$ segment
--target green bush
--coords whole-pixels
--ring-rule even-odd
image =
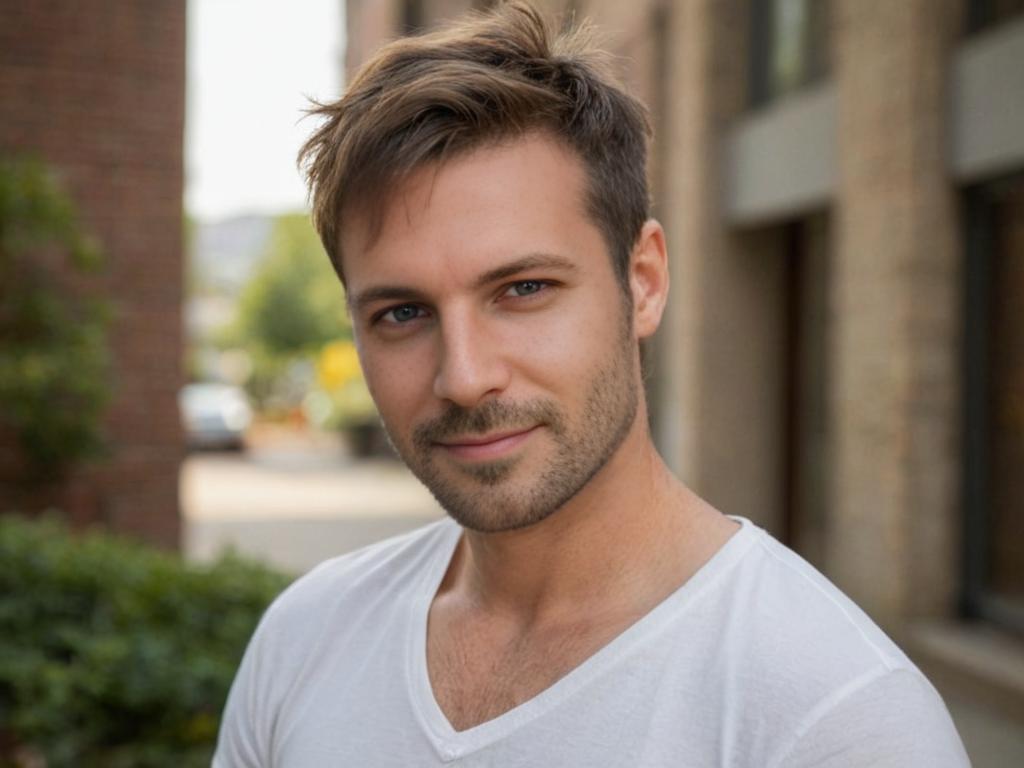
[[[0,765],[17,765],[19,760],[43,758],[48,767],[75,766],[89,767],[208,766],[227,692],[245,646],[263,610],[289,580],[282,575],[230,555],[208,567],[189,566],[177,557],[104,534],[72,535],[56,520],[28,521],[10,514],[0,516]]]

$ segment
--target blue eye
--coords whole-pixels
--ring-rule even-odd
[[[421,309],[415,305],[407,304],[395,307],[387,311],[380,316],[380,319],[397,324],[401,324],[406,323],[419,317],[421,313]]]
[[[525,296],[537,293],[544,288],[544,282],[535,280],[525,280],[514,283],[510,286],[509,291],[514,293],[515,296]]]

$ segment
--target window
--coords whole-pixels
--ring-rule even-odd
[[[784,472],[782,540],[819,568],[825,568],[825,537],[827,533],[831,446],[832,435],[829,427],[828,380],[828,349],[831,333],[828,306],[830,255],[829,215],[823,212],[784,225],[786,301],[784,307],[785,350],[783,411],[785,423],[783,439]]]
[[[1024,324],[1020,307],[1024,306],[1024,173],[975,188],[966,193],[967,231],[965,358],[965,451],[966,559],[964,605],[968,615],[987,619],[1024,632]]]
[[[829,69],[829,2],[825,0],[751,0],[750,101],[753,107],[761,106],[825,77]]]
[[[1024,18],[1024,0],[969,0],[966,16],[967,33],[971,34],[988,30],[994,27],[1018,18]]]
[[[403,0],[400,9],[400,17],[401,33],[404,35],[415,35],[423,30],[425,23],[424,12],[422,0]]]

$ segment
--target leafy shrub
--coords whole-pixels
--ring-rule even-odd
[[[230,555],[207,567],[189,566],[176,557],[100,533],[74,536],[55,520],[29,521],[9,514],[0,516],[0,765],[43,759],[50,768],[69,766],[139,767],[209,765],[227,692],[248,639],[263,610],[289,580],[282,575]]]
[[[106,447],[101,432],[101,420],[110,395],[110,363],[107,336],[109,309],[104,301],[84,299],[60,284],[38,256],[52,252],[66,259],[70,273],[85,274],[101,266],[100,248],[82,231],[73,202],[50,171],[38,161],[0,156],[0,419],[15,434],[25,463],[25,479],[37,482],[58,479],[73,464],[103,455]]]

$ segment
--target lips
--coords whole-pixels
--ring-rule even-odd
[[[535,426],[527,429],[509,432],[496,433],[488,435],[459,437],[454,439],[436,443],[441,448],[456,458],[467,460],[486,460],[504,457],[526,442],[533,433],[539,427]]]

